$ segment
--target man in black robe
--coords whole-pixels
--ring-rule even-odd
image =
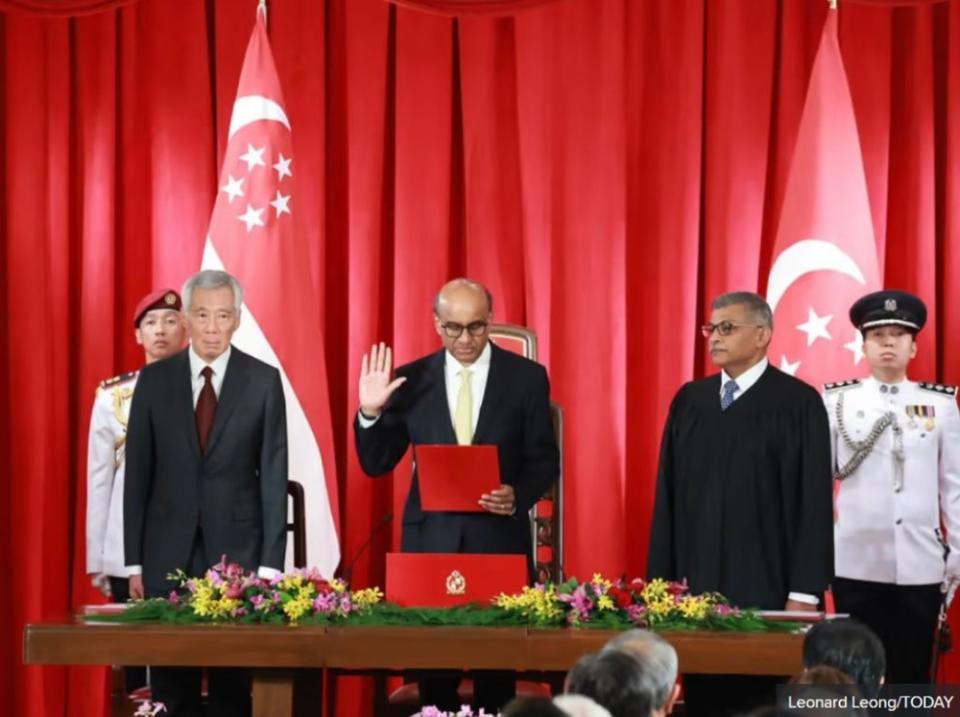
[[[780,610],[817,610],[818,596],[827,588],[833,572],[831,458],[828,420],[821,398],[811,386],[768,365],[766,354],[772,335],[772,312],[760,295],[738,291],[716,298],[709,324],[703,327],[713,362],[722,373],[683,385],[673,400],[663,435],[648,562],[648,576],[688,581],[692,592],[719,591],[736,606]],[[736,689],[736,678],[686,679],[688,714],[728,715],[750,704],[752,692],[758,700],[773,696],[754,680],[741,680],[743,689]],[[700,696],[707,701],[700,710]]]

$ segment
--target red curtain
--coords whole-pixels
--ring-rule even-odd
[[[322,317],[335,423],[344,556],[356,585],[383,584],[383,552],[398,544],[399,521],[376,533],[388,513],[399,515],[409,476],[373,481],[361,475],[350,441],[360,357],[375,339],[391,341],[401,362],[438,347],[430,316],[430,298],[445,278],[464,273],[488,283],[496,296],[496,319],[535,327],[556,398],[566,409],[566,571],[578,575],[643,571],[659,434],[669,401],[678,386],[707,368],[697,330],[713,294],[732,289],[763,289],[799,115],[827,4],[802,0],[557,1],[510,16],[449,18],[373,0],[271,1],[270,34],[294,132],[294,167],[305,199],[298,208],[325,300]],[[0,590],[0,676],[9,714],[101,714],[102,671],[21,666],[22,627],[93,600],[83,567],[84,455],[89,408],[98,381],[142,362],[128,320],[138,298],[155,286],[178,286],[198,265],[242,55],[256,3],[144,0],[123,8],[70,20],[0,13],[0,300],[1,454],[0,563],[17,587]],[[918,292],[934,304],[936,320],[923,334],[914,377],[960,382],[960,284],[960,194],[960,6],[954,2],[902,8],[840,3],[841,36],[861,137],[885,284]],[[307,308],[291,307],[292,322]]]

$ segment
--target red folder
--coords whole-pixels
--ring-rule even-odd
[[[498,453],[496,445],[433,445],[423,444],[415,446],[414,453],[419,484],[421,509],[425,511],[464,512],[484,512],[478,501],[482,495],[501,486]]]
[[[501,593],[516,594],[527,584],[527,556],[520,554],[458,554],[436,553],[388,553],[386,557],[386,600],[405,607],[443,607],[474,602],[486,603]]]

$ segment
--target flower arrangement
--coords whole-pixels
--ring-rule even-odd
[[[501,594],[493,602],[500,609],[520,614],[532,624],[545,627],[563,625],[617,629],[630,626],[669,629],[757,629],[765,624],[756,613],[731,607],[723,597],[716,593],[692,595],[686,582],[670,582],[660,579],[610,580],[596,573],[590,581],[581,583],[573,579],[558,585],[550,583],[524,587],[522,592],[513,595]]]
[[[487,604],[468,604],[445,608],[407,608],[384,602],[384,594],[377,587],[351,591],[344,580],[324,578],[316,568],[300,569],[266,580],[224,559],[201,577],[191,578],[180,572],[170,576],[179,586],[166,597],[131,602],[122,613],[88,616],[92,620],[111,622],[171,622],[176,623],[217,622],[320,625],[335,623],[362,626],[468,626],[503,627],[512,626],[601,628],[615,630],[636,627],[676,630],[788,631],[797,628],[794,623],[766,621],[755,611],[733,608],[719,593],[691,594],[686,583],[661,580],[610,580],[596,573],[590,581],[538,584],[511,595],[501,594]]]
[[[474,713],[469,705],[462,705],[457,712],[441,710],[435,706],[424,706],[421,711],[413,717],[498,717],[499,713],[495,714],[487,712],[481,707],[478,712]]]
[[[301,622],[325,623],[367,611],[382,600],[383,594],[377,587],[351,592],[343,580],[323,578],[316,568],[297,570],[266,580],[223,558],[220,563],[207,571],[203,577],[191,578],[180,571],[168,577],[178,582],[180,588],[170,592],[169,597],[136,602],[127,609],[130,618],[190,621],[277,623],[297,624]]]

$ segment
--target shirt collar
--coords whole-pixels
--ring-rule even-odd
[[[745,371],[739,376],[735,380],[738,387],[738,392],[741,394],[748,390],[761,376],[765,371],[768,366],[768,359],[764,356],[758,363]],[[724,385],[732,378],[723,369],[721,372],[721,394]]]
[[[209,366],[213,369],[214,375],[221,377],[224,376],[232,349],[232,345],[228,345],[227,349],[218,357],[209,363],[197,355],[191,345],[188,352],[191,374],[191,378],[197,378],[204,367]]]
[[[445,350],[445,368],[449,375],[457,375],[462,369],[466,368],[474,372],[488,369],[491,361],[492,350],[490,341],[489,340],[478,358],[471,364],[467,366],[463,366],[450,352]]]
[[[890,387],[894,386],[901,388],[910,384],[909,378],[905,376],[903,380],[897,383],[887,383],[877,379],[874,375],[870,375],[862,380],[862,383],[866,385],[872,385],[878,388],[881,386],[886,386]]]

